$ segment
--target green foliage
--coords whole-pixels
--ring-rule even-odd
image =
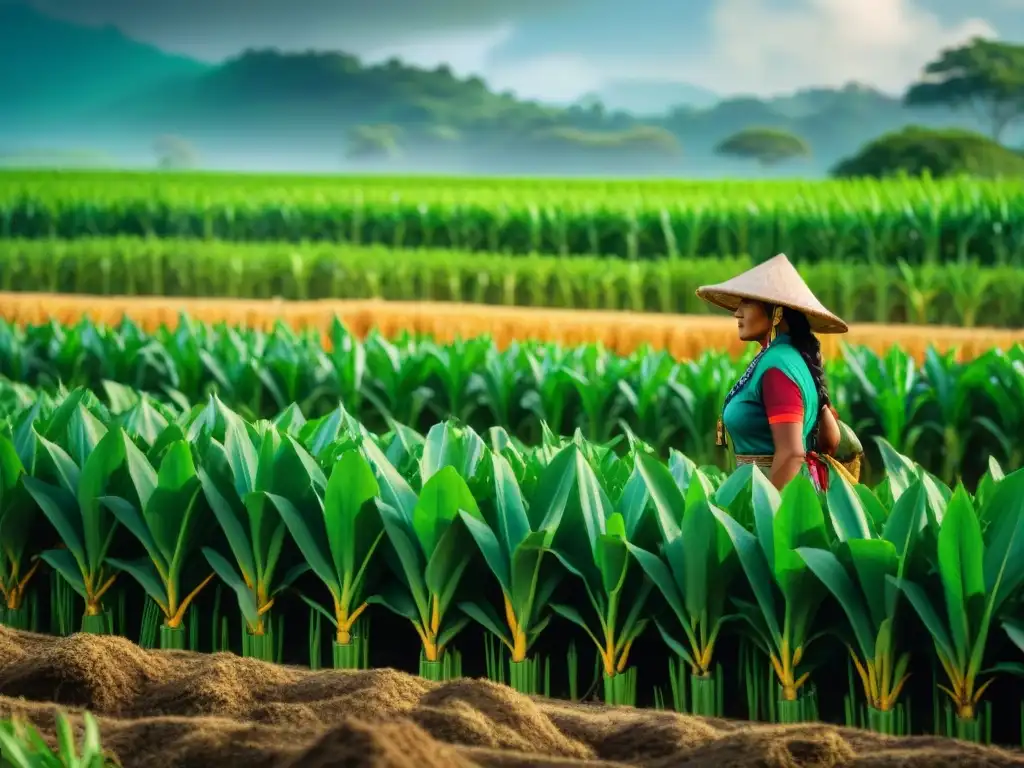
[[[911,106],[947,105],[959,109],[965,108],[980,109],[990,128],[992,140],[998,142],[1008,126],[1024,114],[1024,45],[974,38],[968,44],[942,51],[939,57],[926,66],[922,80],[910,87],[905,96],[905,103]]]
[[[379,298],[396,301],[425,301],[571,309],[701,314],[713,311],[694,295],[697,286],[727,279],[753,265],[752,258],[685,258],[636,261],[580,256],[568,260],[549,256],[528,257],[442,250],[414,250],[307,243],[239,243],[121,238],[83,239],[68,241],[0,240],[0,290],[102,295],[149,295],[302,300]],[[941,324],[963,327],[1019,327],[1024,325],[1024,305],[1018,300],[1024,287],[1024,271],[1011,265],[986,267],[967,257],[963,261],[907,268],[903,263],[858,265],[836,259],[800,264],[801,274],[820,300],[850,322]]]
[[[787,131],[770,128],[755,128],[746,129],[734,134],[719,144],[716,150],[719,154],[754,159],[765,165],[772,165],[798,157],[805,157],[811,154],[810,148],[803,139]]]
[[[434,680],[461,675],[460,631],[474,617],[528,663],[520,687],[536,690],[532,641],[554,619],[563,630],[574,625],[596,645],[606,703],[636,704],[637,668],[631,645],[654,622],[674,663],[674,688],[686,685],[681,666],[688,668],[695,708],[707,714],[737,713],[731,687],[721,688],[725,634],[751,645],[773,692],[770,718],[791,723],[817,717],[817,689],[846,645],[859,669],[861,686],[851,685],[850,696],[867,706],[866,726],[886,732],[906,729],[911,693],[902,686],[908,675],[926,669],[932,651],[943,672],[933,696],[949,697],[956,732],[973,739],[987,738],[979,710],[990,682],[1019,665],[984,665],[1000,650],[989,630],[1002,625],[1016,644],[1024,566],[1024,469],[1008,473],[992,461],[974,493],[946,484],[881,439],[876,440],[887,473],[883,485],[851,487],[834,475],[825,494],[803,473],[778,492],[755,464],[727,474],[673,452],[665,465],[635,436],[626,443],[559,437],[545,428],[540,444],[528,448],[497,427],[482,435],[452,419],[434,425],[425,436],[392,419],[387,433],[372,433],[339,404],[321,418],[304,421],[290,408],[274,421],[247,421],[211,396],[204,406],[183,409],[155,433],[124,429],[129,411],[113,413],[81,389],[52,398],[41,394],[5,419],[41,451],[45,433],[69,456],[82,449],[83,429],[66,415],[84,411],[107,431],[156,461],[185,432],[206,500],[215,511],[237,492],[250,513],[215,514],[218,532],[193,532],[191,545],[209,553],[216,538],[226,539],[242,567],[241,577],[225,562],[217,574],[243,598],[243,579],[265,598],[291,599],[264,577],[278,562],[295,561],[292,571],[311,570],[334,591],[345,588],[355,570],[373,573],[366,600],[407,618],[419,635],[420,674]],[[144,549],[130,537],[118,539],[110,556],[126,561]],[[340,524],[328,526],[326,547],[309,538],[319,513]],[[152,528],[171,532],[174,508],[153,509]],[[378,550],[356,547],[359,529],[373,520],[365,532],[382,543]],[[54,526],[64,544],[77,547],[73,530]],[[99,500],[86,488],[78,503],[95,507]],[[291,521],[285,536],[271,505]],[[240,612],[247,617],[258,603],[240,599]],[[326,473],[344,464],[331,491]],[[337,495],[333,513],[324,505],[325,495]],[[3,430],[0,445],[13,442],[13,431]],[[498,616],[503,602],[509,634]]]
[[[858,154],[839,163],[832,172],[835,177],[867,177],[882,178],[901,175],[917,176],[926,175],[936,178],[959,176],[986,177],[1024,177],[1024,157],[979,134],[955,129],[933,130],[910,125],[898,133],[884,135],[865,146]]]
[[[330,413],[340,399],[362,423],[384,430],[392,419],[426,431],[437,418],[453,417],[482,431],[493,425],[533,444],[542,438],[542,422],[559,432],[581,431],[591,440],[606,441],[628,429],[662,453],[674,446],[701,464],[717,463],[725,458],[714,446],[716,420],[730,383],[740,375],[752,353],[737,359],[710,350],[696,360],[679,362],[666,352],[642,348],[628,357],[615,356],[599,344],[572,347],[512,340],[503,348],[484,336],[447,344],[405,336],[389,340],[374,332],[361,342],[336,321],[323,338],[316,329],[298,333],[279,322],[271,333],[203,324],[183,317],[178,327],[148,334],[129,321],[117,329],[84,321],[71,328],[49,325],[23,329],[0,323],[0,375],[54,391],[58,384],[89,387],[125,417],[125,428],[141,429],[152,439],[176,417],[163,408],[182,408],[215,390],[220,400],[249,417],[301,421]],[[995,454],[1011,469],[1024,465],[1024,347],[1005,352],[993,350],[970,362],[956,362],[955,355],[927,352],[922,365],[896,346],[883,356],[862,348],[846,348],[842,357],[825,363],[833,403],[871,450],[870,437],[881,437],[952,484],[962,473],[975,478],[987,469],[986,456]],[[27,407],[21,390],[13,388],[0,401],[0,411]],[[149,397],[139,401],[124,384],[148,391]],[[316,505],[302,515],[313,521]]]
[[[401,151],[400,142],[401,131],[399,127],[392,125],[375,125],[371,126],[361,125],[352,129],[349,134],[346,155],[349,159],[370,161],[392,159],[398,156]]]
[[[623,131],[597,131],[566,127],[551,128],[539,131],[531,137],[531,143],[538,149],[559,152],[584,152],[588,153],[615,150],[631,155],[649,154],[653,157],[663,157],[670,158],[681,154],[682,149],[678,139],[670,132],[662,128],[650,126],[637,126]]]
[[[93,715],[86,711],[82,715],[84,733],[80,747],[76,745],[70,722],[66,714],[59,711],[56,720],[57,750],[50,748],[35,727],[18,718],[0,721],[0,768],[110,768],[121,765],[103,751],[100,740],[99,728]]]
[[[441,248],[493,253],[620,256],[630,259],[752,255],[761,260],[783,251],[803,264],[824,261],[883,264],[978,260],[984,264],[1012,264],[1024,262],[1024,245],[1018,235],[1022,219],[1018,182],[956,179],[922,179],[762,182],[537,180],[523,179],[352,177],[110,173],[9,171],[0,176],[0,239],[129,235],[161,239],[186,238],[299,243],[303,241],[347,242],[354,245],[382,244],[394,248]]]

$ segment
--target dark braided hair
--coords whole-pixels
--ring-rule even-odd
[[[808,319],[804,313],[788,308],[783,308],[783,318],[788,327],[788,332],[792,346],[798,351],[808,367],[819,398],[819,409],[831,405],[831,400],[828,392],[820,343],[812,331]],[[818,421],[816,418],[808,439],[808,450],[816,450],[818,435]]]

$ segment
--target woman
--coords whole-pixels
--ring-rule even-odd
[[[718,430],[717,443],[724,446],[727,434],[732,441],[738,464],[755,463],[765,472],[774,486],[780,490],[806,466],[819,489],[828,488],[828,466],[821,456],[832,456],[840,442],[839,424],[828,394],[819,342],[814,333],[847,333],[848,326],[819,302],[784,255],[780,255],[724,283],[698,288],[697,295],[709,303],[733,311],[741,340],[760,343],[761,349],[727,396]]]

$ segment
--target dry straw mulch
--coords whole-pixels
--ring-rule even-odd
[[[373,327],[389,337],[404,331],[428,334],[441,341],[490,334],[502,348],[513,340],[542,340],[573,344],[601,341],[611,350],[625,355],[644,344],[669,351],[676,359],[692,359],[709,350],[725,350],[740,354],[747,346],[737,338],[734,321],[725,314],[702,316],[564,310],[421,302],[347,301],[288,302],[280,300],[188,299],[157,297],[132,298],[50,294],[0,293],[0,317],[23,324],[36,324],[55,319],[62,323],[74,323],[84,316],[115,325],[126,315],[149,331],[162,325],[175,326],[182,312],[202,321],[219,322],[268,329],[280,318],[296,328],[314,327],[327,331],[333,316],[338,316],[361,338]],[[862,324],[854,326],[846,336],[822,336],[823,352],[828,358],[837,355],[840,340],[885,352],[896,343],[920,359],[929,343],[941,350],[958,349],[960,359],[970,359],[994,347],[1005,349],[1024,341],[1024,329],[966,329],[932,326]]]
[[[34,722],[52,743],[54,707],[87,708],[97,715],[104,743],[126,768],[191,768],[352,767],[423,768],[596,766],[775,768],[858,766],[930,768],[1024,766],[1024,754],[935,738],[894,739],[829,725],[771,726],[684,716],[673,713],[579,704],[527,697],[490,681],[467,679],[440,684],[389,669],[359,672],[317,671],[274,665],[227,654],[145,651],[124,638],[81,635],[59,638],[0,629],[0,717],[17,714]]]

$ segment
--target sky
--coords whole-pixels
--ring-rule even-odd
[[[12,0],[30,3],[49,14],[80,23],[115,25],[130,36],[172,51],[215,63],[251,47],[274,47],[284,50],[343,50],[373,61],[394,57],[429,68],[445,62],[458,74],[482,76],[495,90],[511,90],[521,97],[553,101],[572,100],[612,82],[636,80],[683,82],[726,96],[744,94],[767,96],[815,86],[838,86],[857,81],[893,93],[902,91],[941,48],[958,44],[976,35],[1024,43],[1024,0],[531,0]]]

